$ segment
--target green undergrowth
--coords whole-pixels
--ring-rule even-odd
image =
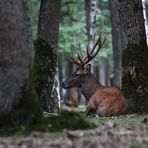
[[[97,126],[99,126],[109,124],[111,123],[120,128],[126,128],[130,129],[135,128],[139,128],[143,127],[144,124],[148,124],[148,114],[128,114],[126,115],[115,116],[109,117],[88,117],[89,121],[93,123]],[[73,108],[68,107],[64,107],[65,109],[74,111],[85,112],[85,106],[81,106]]]
[[[31,124],[26,127],[12,127],[0,128],[0,136],[27,136],[31,134],[31,133],[35,131],[40,132],[50,132],[48,133],[55,132],[61,132],[65,130],[73,130],[82,129],[80,130],[91,129],[104,125],[111,124],[118,128],[132,129],[141,128],[146,124],[148,124],[148,114],[137,114],[125,115],[113,117],[88,117],[88,118],[84,115],[84,111],[80,110],[76,108],[72,109],[64,109],[60,110],[58,115],[50,116],[44,116],[39,120],[41,121],[35,121]]]
[[[110,124],[110,123],[116,126],[116,127],[130,129],[138,128],[142,128],[144,124],[147,124],[148,122],[148,114],[131,114],[129,115],[124,115],[112,117],[102,117],[92,118],[88,119],[92,121],[90,122],[93,122],[96,126],[107,125],[105,124]]]
[[[26,127],[6,127],[0,128],[0,136],[11,136],[13,135],[18,136],[22,135],[26,136],[30,134],[34,131],[45,132],[61,132],[66,129],[69,130],[86,129],[96,128],[95,124],[90,121],[85,117],[84,113],[77,111],[70,110],[72,111],[64,110],[60,110],[58,115],[56,116],[46,116],[42,118],[40,122],[31,124]]]
[[[86,129],[94,128],[95,126],[92,122],[88,121],[88,120],[84,115],[83,113],[76,111],[60,110],[59,115],[55,116],[47,117],[43,120],[45,120],[43,124],[43,127],[40,126],[42,125],[33,125],[28,128],[32,130],[30,131],[39,130],[44,130],[44,127],[46,127],[47,124],[47,129],[45,128],[45,130],[52,132],[61,132],[65,129],[69,130]],[[44,125],[45,123],[45,126]]]

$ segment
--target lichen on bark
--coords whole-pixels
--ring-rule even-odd
[[[33,65],[33,82],[35,90],[37,94],[40,99],[42,107],[44,111],[48,111],[49,110],[49,106],[51,99],[52,90],[54,79],[55,74],[56,70],[57,56],[58,55],[54,54],[53,49],[46,41],[39,39],[37,39],[35,43],[35,51],[36,49]]]
[[[123,33],[122,46],[123,44],[122,58],[123,76],[122,80],[123,86],[123,92],[125,96],[127,99],[129,106],[129,110],[132,112],[148,112],[148,98],[147,100],[148,93],[147,88],[148,90],[148,62],[147,58],[148,54],[148,48],[146,42],[146,38],[144,22],[142,3],[141,0],[118,0],[119,4],[119,9],[118,9],[120,21],[120,25]]]
[[[128,97],[128,103],[131,111],[134,112],[148,112],[148,98],[147,100],[148,92],[148,80],[147,82],[148,74],[148,59],[147,61],[148,50],[147,45],[142,42],[138,44],[140,45],[129,44],[125,51],[123,51],[123,64],[127,66],[126,67],[124,66],[123,76],[122,80],[123,84],[123,89],[124,95]]]

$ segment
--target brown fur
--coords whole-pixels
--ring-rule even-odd
[[[125,114],[128,112],[128,106],[124,97],[120,90],[116,87],[114,86],[106,87],[101,85],[95,78],[88,67],[86,67],[90,65],[86,65],[83,70],[79,70],[69,78],[62,84],[63,88],[68,89],[66,88],[80,87],[82,93],[86,99],[87,102],[86,113],[88,115],[92,113],[96,113],[100,116],[111,116]]]
[[[78,105],[78,93],[77,92],[73,92],[70,94],[71,98],[71,102],[73,107],[77,107]]]
[[[93,110],[94,111],[100,116],[111,116],[125,114],[128,112],[128,106],[124,97],[120,91],[117,87],[112,86],[110,87],[106,87],[98,88],[97,90],[92,96],[89,100],[86,109],[86,114],[90,114]]]

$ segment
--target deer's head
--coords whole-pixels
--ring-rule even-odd
[[[77,58],[72,57],[68,60],[74,64],[76,64],[77,68],[75,72],[71,74],[71,76],[66,80],[62,83],[62,87],[66,89],[69,88],[77,87],[81,87],[82,83],[86,82],[92,75],[91,70],[91,65],[89,63],[98,53],[102,47],[105,41],[105,39],[104,33],[101,33],[97,41],[95,42],[94,40],[94,45],[92,49],[87,48],[87,54],[84,58],[81,54],[81,57],[79,53],[77,56]],[[104,37],[102,37],[103,35]]]

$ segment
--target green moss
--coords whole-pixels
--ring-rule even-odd
[[[65,129],[69,130],[86,129],[95,128],[96,126],[85,117],[84,113],[83,113],[76,111],[60,110],[59,113],[59,115],[55,116],[49,116],[43,117],[40,116],[39,120],[35,123],[35,122],[30,123],[27,127],[12,127],[0,129],[0,135],[2,136],[19,135],[27,135],[31,133],[32,131],[49,132],[61,132]]]
[[[75,111],[60,110],[59,113],[59,115],[57,116],[48,117],[44,118],[44,122],[43,124],[38,126],[39,125],[31,126],[30,129],[33,130],[37,130],[35,129],[42,130],[47,130],[51,132],[60,132],[64,130],[65,129],[71,130],[82,129],[86,129],[93,128],[96,126],[93,123],[88,121],[84,115],[85,114]],[[43,128],[46,127],[45,129]]]

